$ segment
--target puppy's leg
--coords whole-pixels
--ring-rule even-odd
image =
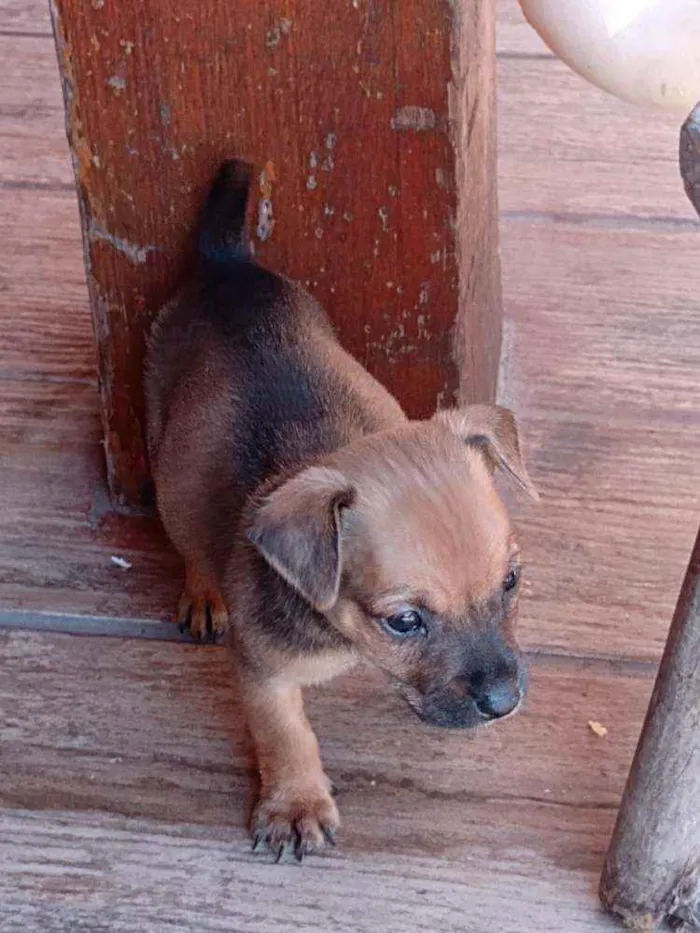
[[[322,847],[325,840],[332,844],[340,822],[337,808],[331,796],[331,784],[322,767],[317,740],[305,715],[300,687],[272,679],[258,681],[250,674],[243,673],[242,680],[248,723],[256,748],[261,781],[260,797],[253,816],[251,829],[256,845],[264,841],[280,859],[288,848],[292,848],[299,861],[306,854]]]
[[[186,561],[186,578],[185,587],[178,606],[178,621],[183,628],[188,627],[194,640],[206,641],[210,636],[212,641],[217,642],[222,638],[228,627],[229,615],[213,576],[202,569],[201,563],[189,557]]]

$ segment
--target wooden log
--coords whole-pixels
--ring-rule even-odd
[[[603,903],[636,930],[649,931],[663,924],[700,931],[700,535],[699,531],[681,592],[648,712],[627,784],[599,886]],[[680,170],[688,197],[700,216],[700,103],[681,129],[679,151]]]
[[[686,192],[692,204],[700,216],[700,102],[694,109],[683,126],[681,131],[679,151],[679,158],[681,174]]]
[[[685,578],[645,723],[629,777],[601,880],[600,893],[603,903],[636,931],[650,931],[664,923],[700,931],[700,537],[699,533]]]
[[[237,154],[260,166],[254,221],[256,253],[263,262],[304,282],[330,311],[344,344],[399,398],[411,416],[425,416],[460,392],[467,399],[488,400],[494,397],[500,350],[501,321],[496,198],[494,0],[403,0],[390,4],[361,0],[337,4],[313,0],[181,4],[178,0],[92,0],[82,3],[54,0],[53,19],[81,212],[89,286],[99,358],[100,388],[110,486],[115,499],[136,504],[142,497],[148,481],[142,426],[141,368],[145,333],[152,314],[170,293],[188,263],[192,228],[202,197],[220,160]]]

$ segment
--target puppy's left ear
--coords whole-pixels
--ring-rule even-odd
[[[272,567],[317,610],[323,612],[332,608],[338,597],[342,565],[342,546],[340,530],[341,511],[352,504],[355,494],[353,488],[340,472],[323,467],[310,467],[293,477],[269,495],[257,510],[246,535]]]
[[[485,454],[494,466],[500,467],[513,481],[535,501],[539,501],[539,496],[528,474],[522,457],[518,430],[514,415],[510,410],[498,406],[486,405],[473,405],[458,409],[439,411],[434,419],[443,424],[467,444],[482,448]]]

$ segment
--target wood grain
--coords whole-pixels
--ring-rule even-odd
[[[339,789],[344,822],[342,846],[330,857],[309,862],[305,870],[273,866],[249,853],[244,828],[249,779],[246,747],[224,650],[4,632],[0,637],[3,670],[2,699],[12,698],[12,711],[4,722],[0,896],[13,921],[32,931],[51,906],[57,912],[56,930],[71,929],[70,922],[94,922],[102,905],[105,929],[116,931],[136,922],[187,924],[196,914],[199,928],[268,929],[280,909],[263,894],[268,884],[290,884],[285,911],[301,929],[336,929],[371,930],[382,920],[385,929],[404,930],[410,906],[413,930],[441,928],[480,931],[497,917],[498,928],[526,933],[536,930],[594,931],[614,928],[599,914],[594,883],[651,682],[649,675],[621,678],[608,667],[537,664],[533,670],[530,699],[525,713],[500,727],[469,736],[423,728],[378,675],[360,672],[310,696],[309,714],[319,732],[326,764]],[[610,727],[609,740],[599,740],[586,725],[590,718],[603,719]],[[360,914],[351,905],[363,890],[368,900]],[[515,898],[520,906],[516,917],[503,906]],[[556,916],[545,906],[555,899],[560,908]],[[319,906],[309,915],[309,900]]]
[[[697,222],[685,198],[678,174],[678,121],[673,115],[653,114],[619,100],[587,84],[557,60],[505,59],[499,62],[500,147],[499,151],[500,207],[505,212],[533,212],[539,214],[576,215],[581,223],[587,215],[615,218],[622,225],[627,218]],[[629,145],[637,137],[640,145]]]
[[[507,220],[502,227],[505,305],[514,329],[515,352],[512,359],[511,389],[521,412],[534,411],[557,420],[572,415],[615,425],[630,424],[664,427],[697,425],[699,390],[696,377],[700,363],[700,321],[697,291],[693,285],[697,275],[700,226],[686,230],[657,225],[611,227],[594,223],[546,222],[524,217]]]
[[[62,187],[75,191],[74,180],[65,133],[65,122],[58,69],[53,41],[48,34],[10,34],[3,32],[1,24],[7,20],[7,11],[0,7],[0,80],[2,88],[0,108],[0,184],[6,187]],[[48,26],[48,8],[42,10],[44,27]]]
[[[96,356],[92,324],[87,296],[75,192],[21,188],[3,192],[3,238],[8,247],[0,252],[0,278],[5,326],[0,329],[0,376],[4,378],[96,379]]]
[[[520,637],[525,645],[573,653],[654,659],[660,656],[697,523],[697,430],[673,431],[606,427],[584,420],[553,420],[545,416],[523,419],[527,438],[533,447],[534,479],[544,496],[539,508],[513,503],[526,567],[525,599],[521,608]],[[657,480],[668,468],[668,450],[677,451],[676,471],[671,493]]]
[[[69,809],[99,809],[147,818],[172,819],[175,805],[187,807],[187,794],[194,794],[189,820],[209,824],[224,819],[222,807],[236,807],[230,818],[241,826],[246,813],[240,799],[247,777],[246,745],[226,650],[178,644],[0,631],[4,703],[14,698],[4,721],[3,761],[9,763],[0,793],[3,805]],[[471,733],[423,727],[380,673],[362,669],[308,693],[308,713],[319,733],[324,755],[346,798],[356,783],[361,789],[360,812],[371,795],[406,793],[431,799],[469,803],[530,800],[542,804],[615,810],[653,683],[654,667],[546,659],[533,661],[526,712],[494,728]],[[144,769],[165,776],[170,765],[175,768],[168,785],[177,792],[171,801],[161,798],[162,783],[147,784]],[[610,730],[610,742],[602,743],[588,731],[588,719],[604,721]],[[52,768],[70,768],[74,778],[61,783]],[[557,748],[545,767],[538,765],[543,747]],[[99,765],[101,780],[90,785],[87,773]],[[130,792],[141,785],[142,796]]]
[[[4,481],[0,485],[0,506],[4,514],[0,536],[0,604],[14,608],[150,618],[168,618],[175,606],[181,581],[181,566],[172,554],[155,520],[110,514],[105,489],[95,384],[90,382],[26,380],[0,380],[0,467]],[[112,563],[112,554],[125,558],[133,565],[127,573]]]
[[[527,22],[517,0],[498,0],[498,45],[500,56],[514,57],[543,58],[553,58],[552,53],[534,30]]]
[[[697,298],[689,287],[697,274],[697,232],[645,228],[608,228],[592,224],[540,223],[511,219],[502,227],[505,305],[510,319],[511,356],[508,392],[519,413],[525,435],[531,446],[534,478],[543,495],[543,505],[520,512],[524,552],[531,566],[532,592],[523,614],[523,636],[527,644],[538,644],[546,631],[547,643],[567,652],[586,645],[586,650],[659,657],[700,517],[696,491],[700,478],[697,420],[700,333]]]
[[[8,35],[16,37],[27,35],[42,35],[47,37],[51,35],[50,19],[47,5],[40,0],[0,0],[0,35]]]
[[[502,297],[499,246],[497,183],[496,56],[495,3],[476,0],[461,0],[456,9],[456,27],[452,36],[452,81],[447,108],[453,116],[453,141],[455,149],[456,231],[459,307],[454,326],[453,347],[459,375],[459,399],[464,403],[495,400],[502,342]],[[414,59],[422,59],[424,52],[419,41],[414,50]]]
[[[130,933],[142,929],[154,933],[223,933],[257,933],[293,925],[300,933],[368,933],[379,928],[390,933],[432,933],[436,928],[454,933],[483,933],[498,917],[498,930],[510,933],[615,933],[619,926],[591,905],[592,874],[557,862],[534,860],[530,849],[512,850],[486,847],[475,838],[468,863],[439,861],[416,854],[372,853],[352,860],[340,852],[301,870],[291,865],[273,866],[252,861],[239,834],[178,823],[127,820],[96,814],[10,812],[0,817],[4,873],[0,885],[3,895],[3,933]],[[584,845],[599,832],[585,816],[567,815],[567,823]],[[523,874],[518,855],[529,866]],[[518,910],[510,909],[515,896]]]

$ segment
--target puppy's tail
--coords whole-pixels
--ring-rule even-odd
[[[252,253],[247,223],[247,213],[253,167],[244,161],[234,159],[223,163],[214,181],[201,215],[198,239],[198,251],[200,260],[205,267],[222,268],[252,258]]]

